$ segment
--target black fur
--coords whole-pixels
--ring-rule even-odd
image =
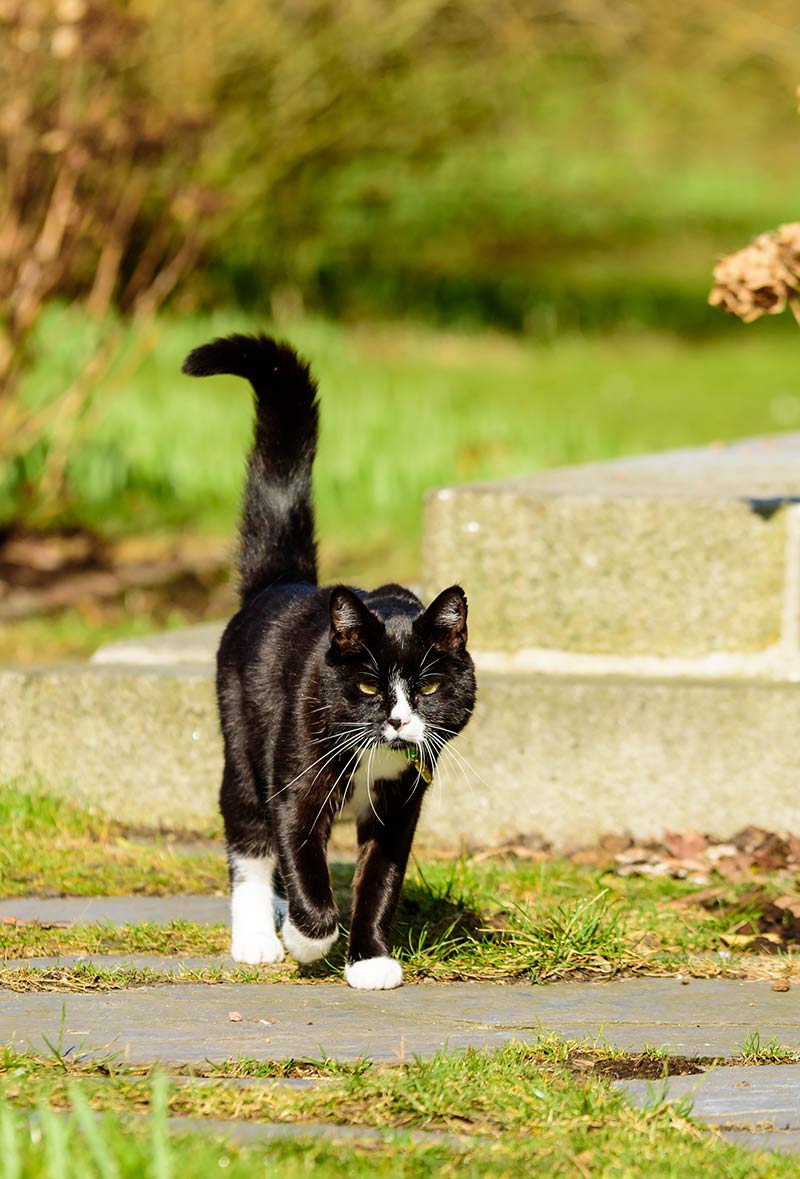
[[[186,360],[183,371],[196,376],[231,372],[249,380],[255,392],[256,422],[242,514],[239,562],[242,607],[226,628],[219,651],[217,690],[226,753],[221,802],[231,865],[240,857],[278,859],[276,886],[287,897],[290,924],[306,938],[325,940],[335,936],[338,921],[327,868],[326,847],[333,821],[350,794],[360,748],[365,765],[391,737],[392,749],[421,748],[403,738],[401,728],[421,722],[423,760],[432,771],[443,745],[468,722],[475,700],[473,664],[466,650],[466,598],[459,586],[447,588],[427,610],[410,590],[390,584],[370,592],[343,586],[317,587],[311,475],[318,430],[316,387],[307,367],[288,346],[264,337],[231,336],[196,349]],[[394,914],[426,784],[418,768],[409,762],[402,776],[370,783],[370,803],[357,818],[359,848],[348,958],[349,963],[388,956]],[[390,718],[399,676],[416,719]]]

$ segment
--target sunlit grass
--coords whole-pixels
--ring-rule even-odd
[[[322,436],[316,478],[320,535],[329,546],[384,547],[385,566],[405,575],[416,566],[423,492],[438,485],[530,473],[547,467],[784,429],[800,424],[799,338],[773,322],[698,344],[641,332],[600,337],[568,335],[546,342],[487,333],[468,335],[403,325],[345,327],[309,318],[278,329],[311,360],[322,390]],[[69,463],[76,510],[81,517],[109,531],[181,526],[233,535],[250,429],[251,405],[244,385],[234,377],[193,381],[180,375],[181,360],[192,347],[217,334],[271,326],[232,310],[210,316],[164,317],[151,348],[131,363],[142,342],[130,328],[118,368],[97,388],[93,427]],[[27,396],[46,401],[74,369],[86,344],[80,311],[50,310],[38,339],[39,362],[28,378]]]
[[[0,1056],[0,1130],[3,1140],[0,1176],[61,1175],[79,1165],[81,1175],[208,1175],[223,1166],[233,1175],[251,1175],[267,1166],[279,1174],[362,1175],[369,1174],[481,1176],[521,1174],[676,1177],[697,1171],[744,1178],[756,1173],[765,1178],[796,1174],[794,1160],[766,1153],[756,1154],[726,1145],[716,1135],[690,1122],[691,1104],[670,1105],[656,1098],[642,1110],[629,1106],[622,1093],[591,1069],[605,1054],[577,1053],[574,1045],[511,1045],[501,1050],[437,1055],[388,1067],[321,1062],[316,1070],[300,1069],[300,1074],[320,1078],[311,1088],[291,1089],[268,1079],[242,1088],[220,1070],[216,1082],[169,1078],[156,1068],[145,1077],[111,1059],[92,1064],[60,1057],[57,1044],[49,1055],[22,1054],[9,1045]],[[237,1148],[193,1128],[192,1137],[174,1142],[167,1135],[167,1116],[262,1122],[297,1127],[320,1125],[356,1127],[381,1133],[368,1147],[309,1139]],[[415,1130],[449,1137],[417,1144],[404,1135]],[[29,1133],[26,1114],[37,1116],[38,1133]],[[53,1158],[61,1156],[62,1170],[53,1171]]]
[[[791,885],[777,873],[763,875],[755,892],[751,882],[721,884],[719,897],[710,908],[690,903],[699,886],[680,880],[616,876],[610,863],[589,865],[564,856],[533,862],[508,857],[477,863],[465,856],[451,862],[420,857],[410,865],[397,916],[394,945],[408,982],[499,981],[521,980],[537,983],[579,978],[605,979],[636,974],[712,977],[797,977],[797,960],[791,946],[769,956],[730,947],[730,934],[743,922],[757,923],[761,910]],[[4,831],[0,895],[11,897],[28,893],[85,895],[227,893],[227,875],[221,844],[174,845],[167,835],[152,841],[131,835],[112,822],[49,797],[6,787],[0,794],[0,822]],[[227,958],[230,937],[227,925],[173,920],[116,926],[106,922],[61,927],[31,922],[0,924],[0,956],[7,961],[49,956],[144,955]],[[183,981],[297,981],[341,984],[351,899],[353,862],[334,862],[330,871],[342,921],[342,935],[325,961],[303,968],[290,959],[279,966],[255,969],[209,965],[183,975]],[[50,973],[0,966],[0,983],[16,990],[95,990],[177,980],[154,966],[120,965],[60,967]]]

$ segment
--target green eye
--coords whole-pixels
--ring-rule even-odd
[[[359,690],[364,694],[368,696],[374,696],[378,694],[378,688],[371,684],[364,682],[359,682],[358,685]]]
[[[419,689],[420,694],[425,695],[430,695],[439,690],[440,685],[440,681],[434,681],[420,686]]]

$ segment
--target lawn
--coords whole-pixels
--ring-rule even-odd
[[[666,1106],[657,1079],[697,1065],[653,1048],[630,1058],[599,1041],[574,1042],[544,1035],[532,1044],[407,1060],[388,1066],[362,1061],[209,1059],[199,1071],[130,1067],[112,1050],[92,1061],[54,1037],[34,1052],[0,1045],[0,1178],[92,1176],[205,1176],[218,1170],[247,1177],[273,1169],[282,1175],[507,1176],[516,1174],[675,1177],[699,1171],[733,1176],[789,1177],[797,1170],[794,1161],[737,1149],[689,1121],[690,1105]],[[797,979],[796,960],[787,946],[766,957],[751,950],[737,930],[797,884],[784,873],[765,870],[740,883],[717,880],[711,905],[707,889],[685,880],[617,875],[613,854],[599,847],[569,857],[542,854],[414,859],[399,912],[396,942],[408,981],[440,985],[457,980],[550,982],[562,979],[605,979],[625,973]],[[211,839],[188,845],[162,834],[155,839],[55,799],[7,786],[0,794],[0,824],[4,832],[0,895],[55,894],[225,892],[223,849]],[[0,947],[4,960],[46,954],[153,953],[224,957],[229,943],[227,927],[176,922],[116,928],[108,924],[62,927],[2,921]],[[157,971],[85,964],[46,970],[0,965],[0,986],[13,990],[100,991],[174,982]],[[177,1136],[166,1131],[166,1116],[310,1126],[325,1124],[380,1131],[379,1139],[332,1144],[316,1138],[235,1145],[216,1125]],[[182,981],[267,983],[276,979],[341,986],[342,940],[328,960],[309,968],[202,967]],[[736,1063],[795,1062],[798,1056],[776,1041],[761,1042],[756,1032],[740,1045]],[[618,1076],[642,1076],[654,1081],[653,1099],[646,1109],[632,1109],[612,1084]],[[352,865],[333,864],[334,886],[346,921]],[[449,1139],[414,1141],[411,1131],[445,1132]],[[313,1080],[311,1088],[293,1089],[279,1084],[284,1077]]]
[[[773,902],[792,893],[797,883],[786,871],[755,871],[738,880],[717,879],[713,891],[684,879],[619,875],[612,853],[594,849],[569,856],[548,855],[435,858],[420,856],[412,859],[398,915],[395,943],[408,981],[549,981],[640,974],[706,977],[799,978],[790,909],[786,913],[786,936],[769,943],[757,934]],[[172,895],[195,892],[227,894],[227,876],[221,844],[208,840],[187,847],[162,834],[153,840],[45,795],[28,794],[9,785],[0,793],[0,824],[4,832],[0,895]],[[199,925],[183,920],[166,924],[45,926],[35,923],[0,923],[0,953],[5,960],[64,954],[154,954],[225,957],[230,935],[225,925]],[[45,974],[18,966],[0,966],[0,983],[16,990],[102,989],[171,979],[131,967],[61,967]],[[289,980],[341,984],[345,939],[341,937],[325,963],[304,968],[289,960],[277,968],[201,968],[195,980],[214,984],[234,976],[239,981]],[[332,880],[345,927],[349,916],[352,861],[333,862]]]
[[[344,557],[368,559],[373,549],[402,576],[417,571],[422,495],[429,488],[454,482],[488,479],[637,452],[717,441],[800,426],[800,380],[796,364],[800,339],[786,324],[773,321],[690,342],[668,334],[565,335],[550,341],[485,333],[461,334],[405,325],[342,326],[306,318],[279,329],[312,362],[322,390],[322,436],[316,474],[319,528],[329,569]],[[193,381],[180,375],[181,360],[192,347],[219,333],[271,327],[232,310],[214,315],[162,318],[153,334],[122,328],[116,367],[97,385],[90,415],[73,443],[69,463],[72,513],[108,532],[183,529],[232,536],[250,430],[251,402],[241,381],[231,377]],[[79,312],[51,308],[37,340],[38,361],[28,378],[25,395],[30,404],[44,404],[71,379],[91,334]],[[13,508],[13,471],[8,467],[0,507],[7,515]]]
[[[697,1172],[745,1178],[756,1173],[765,1179],[796,1174],[796,1162],[777,1155],[749,1152],[724,1144],[717,1136],[697,1128],[688,1120],[689,1106],[669,1107],[655,1093],[649,1108],[631,1109],[609,1081],[608,1054],[577,1051],[575,1045],[555,1041],[452,1056],[445,1053],[387,1068],[363,1064],[341,1068],[331,1061],[300,1072],[320,1079],[313,1088],[298,1091],[267,1084],[243,1089],[228,1081],[170,1080],[155,1070],[143,1078],[111,1060],[97,1067],[59,1058],[57,1045],[46,1055],[19,1054],[10,1046],[0,1060],[0,1175],[4,1177],[80,1174],[91,1176],[207,1176],[221,1168],[234,1177],[260,1174],[345,1176],[510,1175],[678,1177]],[[359,1146],[306,1139],[241,1148],[197,1131],[171,1144],[164,1129],[166,1114],[299,1124],[324,1123],[383,1130],[382,1138]],[[450,1140],[417,1143],[407,1135],[414,1130],[447,1132]],[[29,1111],[37,1118],[35,1135],[24,1118]],[[54,1117],[54,1110],[71,1112],[67,1119]]]
[[[502,478],[552,467],[686,445],[699,445],[800,427],[799,337],[787,322],[767,321],[750,328],[731,324],[717,335],[685,339],[668,333],[566,334],[547,340],[485,332],[447,332],[406,324],[340,325],[307,317],[276,329],[312,361],[322,392],[322,432],[315,478],[322,578],[367,585],[390,579],[413,581],[420,575],[422,503],[425,490],[451,483]],[[225,376],[195,382],[179,374],[182,358],[196,344],[228,331],[276,330],[233,309],[210,316],[164,316],[151,331],[107,323],[93,329],[77,310],[50,308],[35,343],[36,362],[27,379],[23,399],[47,420],[56,394],[72,380],[98,331],[119,331],[115,365],[95,387],[85,416],[60,420],[54,428],[56,451],[66,453],[67,493],[57,502],[39,503],[37,489],[49,486],[42,463],[47,447],[37,444],[23,461],[0,464],[0,522],[21,516],[86,525],[112,538],[155,535],[162,549],[171,537],[203,537],[223,555],[232,548],[251,422],[250,398],[242,382]],[[85,655],[102,642],[194,620],[180,603],[130,592],[111,606],[78,605],[53,618],[0,626],[0,660],[32,662]]]

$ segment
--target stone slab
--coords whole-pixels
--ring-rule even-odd
[[[546,472],[529,478],[445,488],[426,496],[423,543],[424,591],[428,595],[457,580],[469,594],[472,644],[479,651],[512,653],[524,649],[596,654],[698,657],[719,652],[760,653],[787,641],[797,659],[797,565],[798,553],[800,434],[719,447],[675,452]]]
[[[286,1139],[341,1142],[349,1145],[402,1144],[409,1146],[445,1146],[450,1150],[468,1150],[487,1139],[457,1135],[445,1132],[337,1125],[333,1123],[273,1123],[244,1120],[238,1121],[208,1118],[169,1118],[168,1123],[170,1133],[175,1135],[200,1133],[214,1135],[241,1143],[255,1143]]]
[[[27,969],[49,971],[56,968],[85,967],[107,970],[120,970],[128,968],[138,970],[151,970],[163,975],[178,976],[204,971],[224,972],[228,977],[233,971],[266,969],[236,965],[228,955],[202,957],[180,956],[170,957],[154,954],[66,954],[56,956],[0,959],[0,965],[8,969]]]
[[[800,1002],[795,992],[776,994],[764,983],[701,980],[682,987],[675,979],[645,979],[596,984],[556,984],[549,986],[478,984],[422,984],[388,992],[356,992],[342,984],[185,984],[101,993],[0,992],[0,1043],[12,1039],[37,1051],[64,1026],[64,1045],[92,1057],[118,1050],[131,1063],[191,1064],[243,1055],[259,1059],[320,1058],[325,1053],[345,1061],[367,1056],[375,1060],[396,1061],[442,1049],[495,1048],[516,1039],[534,1043],[541,1033],[554,1032],[572,1039],[595,1040],[629,1052],[657,1046],[687,1056],[733,1056],[751,1031],[800,1049]],[[243,1022],[232,1023],[227,1016],[232,1009],[242,1013]]]
[[[435,784],[425,802],[416,846],[451,847],[494,843],[522,835],[543,834],[557,846],[594,841],[602,831],[628,831],[637,838],[660,837],[664,830],[700,829],[724,839],[750,824],[770,829],[800,830],[800,726],[797,722],[800,686],[791,682],[529,674],[484,671],[479,674],[479,703],[469,727],[442,759]],[[0,731],[0,781],[19,778],[135,825],[197,831],[218,825],[217,796],[223,762],[210,670],[183,667],[135,669],[109,666],[22,673],[0,671],[4,723]],[[336,829],[352,844],[352,827]]]
[[[722,1137],[732,1143],[749,1149],[761,1151],[771,1151],[792,1155],[800,1153],[800,1131],[722,1131]]]
[[[20,921],[68,922],[80,925],[103,923],[121,925],[151,922],[162,925],[171,921],[182,920],[211,925],[229,924],[230,904],[227,896],[210,896],[193,894],[164,897],[153,896],[22,898],[0,898],[0,917],[13,917]]]
[[[130,665],[141,666],[188,665],[215,666],[217,650],[226,622],[209,622],[146,636],[116,641],[102,645],[91,657],[92,664]]]
[[[700,1075],[670,1077],[658,1082],[632,1080],[618,1081],[618,1085],[635,1104],[644,1105],[659,1097],[674,1102],[692,1101],[692,1118],[703,1123],[731,1127],[748,1128],[769,1126],[776,1131],[800,1131],[800,1065],[779,1064],[755,1066],[734,1066],[712,1069]]]

